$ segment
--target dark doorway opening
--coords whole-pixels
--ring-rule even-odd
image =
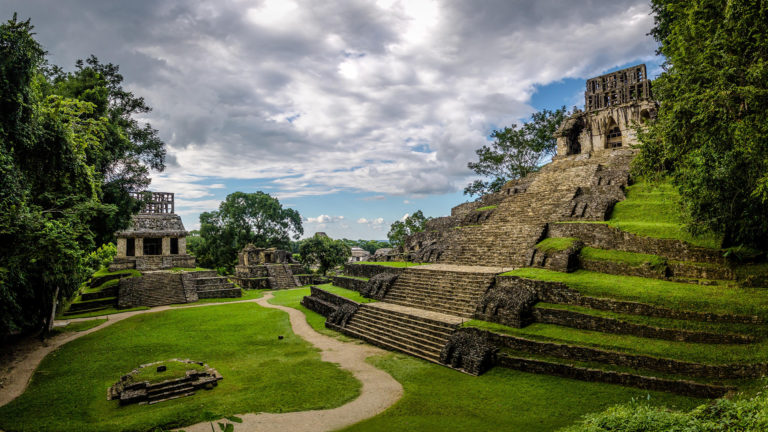
[[[144,255],[162,255],[162,238],[144,238],[143,245]]]
[[[126,256],[135,256],[135,239],[133,238],[128,238],[126,242]]]
[[[178,240],[178,238],[171,238],[170,241],[170,254],[175,255],[179,253]]]

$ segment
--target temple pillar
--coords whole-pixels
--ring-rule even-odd
[[[144,254],[143,242],[143,238],[138,236],[135,240],[135,256],[143,256]]]
[[[185,255],[187,254],[186,247],[186,238],[184,237],[179,237],[178,240],[178,254],[181,255]]]
[[[117,241],[117,255],[115,255],[119,258],[123,258],[127,256],[127,239],[125,238],[118,238]]]
[[[171,253],[170,237],[166,236],[162,238],[162,255],[165,256],[169,256]]]

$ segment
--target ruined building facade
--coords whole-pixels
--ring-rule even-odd
[[[564,121],[556,134],[557,142],[557,156],[561,157],[569,155],[598,152],[621,147],[628,147],[638,144],[634,125],[642,125],[656,117],[658,104],[652,98],[651,81],[647,78],[646,65],[642,64],[590,79],[586,82],[585,101],[585,111],[577,111]]]
[[[195,268],[195,258],[186,253],[186,239],[187,233],[179,216],[175,214],[174,194],[163,192],[151,192],[151,197],[139,214],[134,215],[128,228],[116,233],[117,241],[117,255],[110,267],[112,271],[123,269],[149,270],[168,269],[176,267]],[[143,195],[150,192],[137,192],[132,195],[138,199],[143,199]]]

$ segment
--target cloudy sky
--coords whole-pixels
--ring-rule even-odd
[[[420,208],[429,216],[447,215],[451,207],[469,199],[460,192],[473,177],[466,166],[493,129],[523,121],[536,109],[583,105],[583,79],[634,63],[647,62],[651,74],[658,69],[654,42],[647,34],[653,24],[647,0],[486,0],[471,1],[407,0],[212,0],[208,1],[0,0],[3,21],[17,11],[22,19],[30,18],[51,62],[72,70],[75,60],[93,54],[103,61],[119,64],[127,88],[144,97],[155,110],[145,119],[161,132],[168,149],[167,170],[153,175],[152,190],[176,192],[178,210],[188,230],[197,228],[199,212],[214,210],[227,193],[265,191],[302,213],[306,236],[323,230],[333,237],[385,239],[390,223]]]

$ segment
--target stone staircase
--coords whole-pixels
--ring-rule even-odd
[[[300,285],[292,273],[286,266],[285,264],[266,264],[268,274],[270,278],[271,289],[275,290],[284,289],[289,289],[294,288]]]
[[[502,268],[436,265],[427,265],[405,269],[384,297],[385,302],[414,307],[422,309],[460,317],[471,318],[474,314],[477,303],[493,282],[496,274],[502,272]]]
[[[461,322],[460,318],[410,307],[381,303],[362,304],[343,329],[344,333],[384,348],[396,350],[408,354],[439,364],[441,351],[448,341],[449,337]]]
[[[538,172],[531,175],[530,183],[525,189],[512,188],[502,189],[502,198],[491,215],[480,224],[459,226],[443,234],[440,243],[444,250],[437,262],[465,265],[508,266],[526,266],[530,260],[530,249],[546,235],[546,224],[566,218],[572,220],[594,220],[604,216],[611,203],[598,200],[602,210],[597,212],[587,207],[590,203],[589,197],[579,196],[594,190],[597,198],[608,183],[614,189],[620,190],[622,180],[615,172],[626,172],[633,153],[629,151],[614,151],[582,159],[574,158],[557,161],[545,166]]]
[[[226,277],[218,276],[215,271],[200,271],[198,272],[193,272],[195,288],[198,298],[241,297],[240,289],[235,287]]]

